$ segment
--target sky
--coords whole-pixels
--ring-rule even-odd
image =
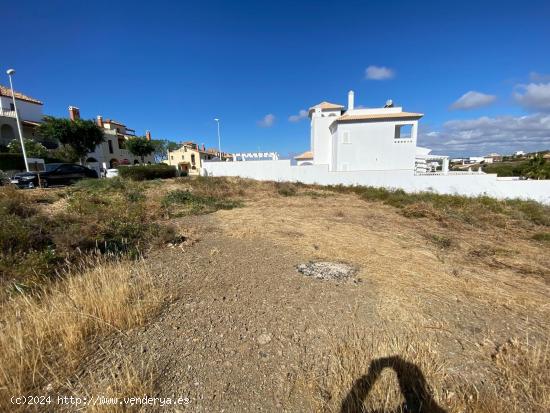
[[[347,105],[347,91],[355,90],[355,106],[380,107],[389,98],[407,111],[425,113],[420,122],[419,145],[430,147],[433,152],[455,156],[550,149],[550,1],[391,1],[229,1],[67,2],[39,0],[3,3],[0,85],[9,83],[4,69],[16,68],[15,89],[45,102],[44,113],[55,116],[67,116],[67,106],[79,106],[83,118],[94,118],[99,115],[121,121],[141,135],[150,129],[153,136],[178,142],[190,140],[212,147],[217,146],[216,118],[220,119],[222,150],[231,152],[252,151],[278,151],[283,157],[309,149],[309,120],[304,115],[308,108],[324,100]]]

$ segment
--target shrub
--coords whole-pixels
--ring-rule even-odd
[[[296,185],[293,184],[288,182],[278,182],[274,185],[276,185],[276,189],[279,194],[285,196],[292,196],[296,195],[297,191]]]
[[[136,181],[173,178],[176,177],[176,169],[172,166],[167,165],[163,164],[156,164],[156,165],[122,166],[118,168],[120,177],[130,179]]]
[[[183,215],[187,213],[192,214],[202,214],[214,212],[220,209],[232,209],[241,205],[241,202],[229,199],[202,195],[193,193],[189,191],[176,190],[170,192],[163,197],[161,204],[170,215]],[[179,209],[176,207],[183,207],[183,210]]]
[[[544,242],[549,242],[550,244],[550,233],[548,232],[538,232],[540,233],[535,233],[532,237],[533,240]]]
[[[155,222],[149,208],[145,208],[144,183],[115,179],[82,181],[63,192],[67,207],[60,212],[45,215],[34,203],[43,203],[43,198],[9,187],[0,188],[0,220],[4,223],[0,228],[0,283],[8,281],[13,283],[27,285],[33,288],[42,288],[46,280],[67,267],[80,261],[88,255],[106,254],[110,256],[125,255],[136,257],[151,247],[174,239],[174,230],[169,226]]]

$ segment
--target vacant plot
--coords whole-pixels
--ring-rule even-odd
[[[550,306],[549,209],[536,203],[420,194],[412,195],[369,188],[321,187],[230,179],[200,178],[149,182],[137,188],[122,180],[59,191],[41,191],[20,202],[33,210],[18,216],[23,220],[38,214],[77,214],[96,217],[102,206],[125,198],[141,207],[140,222],[147,228],[170,228],[170,237],[157,236],[165,231],[139,230],[132,242],[142,258],[135,265],[130,247],[118,254],[115,262],[101,250],[99,269],[74,271],[44,288],[38,297],[31,291],[10,292],[3,311],[1,351],[7,358],[1,364],[2,409],[14,410],[5,396],[14,392],[55,394],[184,397],[190,411],[316,411],[547,412],[550,408]],[[87,299],[88,284],[75,288],[86,280],[97,291]],[[131,410],[163,410],[160,406],[144,408],[136,405]],[[64,351],[56,351],[52,343],[60,343]],[[96,406],[91,411],[115,410]],[[44,196],[52,202],[34,202]],[[92,234],[104,234],[102,225]],[[102,275],[120,272],[115,278]],[[80,202],[69,199],[76,193]]]

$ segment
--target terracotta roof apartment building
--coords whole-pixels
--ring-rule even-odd
[[[43,105],[43,102],[37,99],[28,96],[21,93],[17,91],[14,91],[16,99],[25,101],[31,103],[37,104],[39,105]],[[11,98],[12,97],[12,93],[10,88],[0,85],[0,96],[10,97]]]

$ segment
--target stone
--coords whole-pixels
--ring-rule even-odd
[[[260,345],[264,345],[270,342],[271,340],[271,336],[268,334],[263,333],[265,334],[260,334],[257,339],[257,340]]]

